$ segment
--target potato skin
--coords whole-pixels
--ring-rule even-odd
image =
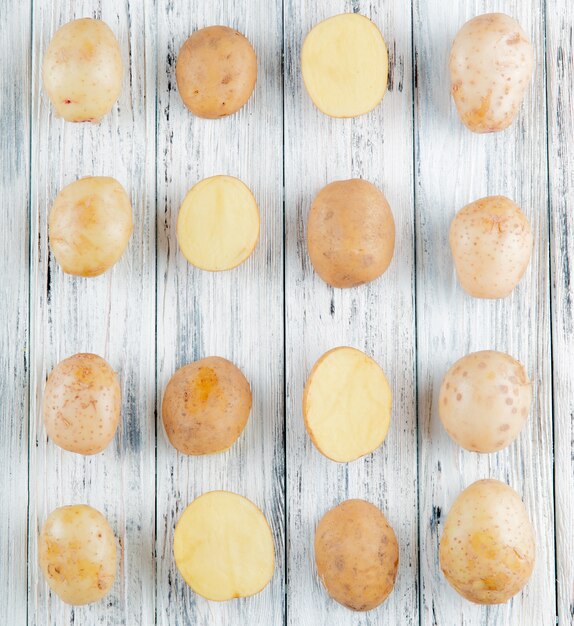
[[[240,370],[232,362],[220,357],[208,357],[186,365],[175,372],[166,388],[162,405],[163,422],[168,439],[177,450],[188,455],[212,454],[224,451],[231,447],[243,431],[251,410],[252,398],[249,383]]]
[[[441,568],[447,580],[456,591],[466,599],[478,604],[498,604],[506,602],[523,588],[532,573],[535,559],[535,544],[532,528],[525,508],[518,494],[506,484],[496,480],[481,480],[472,484],[459,495],[448,514],[440,543],[439,554]]]
[[[514,120],[532,76],[534,60],[532,47],[520,25],[513,18],[501,13],[491,13],[478,16],[465,23],[455,37],[451,51],[449,64],[451,81],[451,91],[461,120],[472,132],[483,133],[501,131],[508,127]]]
[[[98,355],[81,353],[70,357],[60,362],[49,375],[44,392],[43,409],[44,424],[48,435],[56,445],[68,451],[86,455],[97,454],[107,447],[115,435],[119,422],[121,406],[121,392],[118,376],[107,362]]]
[[[82,178],[64,187],[56,197],[49,216],[49,238],[51,250],[65,273],[86,277],[98,276],[108,270],[119,260],[126,248],[133,230],[132,207],[127,193],[118,181],[112,178],[96,176]]]
[[[70,122],[97,122],[110,111],[120,94],[123,76],[123,69],[119,44],[111,29],[102,20],[83,18],[66,23],[54,35],[44,55],[42,70],[44,87],[58,115]]]
[[[374,505],[364,500],[352,499],[343,502],[326,513],[317,525],[314,546],[316,563],[318,574],[330,596],[339,603],[355,611],[365,611],[375,608],[385,600],[393,589],[398,568],[399,556],[398,543],[394,532],[382,512]]]
[[[395,226],[391,209],[383,193],[369,182],[359,179],[351,179],[331,183],[324,187],[317,195],[310,209],[307,226],[307,239],[310,258],[315,270],[325,282],[335,287],[345,288],[367,283],[381,276],[389,266],[394,252]]]
[[[468,204],[457,213],[451,224],[449,235],[450,245],[459,282],[465,291],[474,297],[495,299],[507,297],[516,286],[524,274],[531,257],[533,242],[531,227],[525,215],[515,203],[503,196],[489,196]]]
[[[525,370],[522,364],[507,354],[495,351],[481,351],[467,355],[455,363],[444,376],[439,395],[439,416],[445,428],[453,440],[467,450],[485,453],[496,452],[510,445],[516,438],[524,426],[530,410],[532,398],[532,387]]]
[[[234,113],[244,106],[250,98],[255,87],[257,76],[257,60],[255,52],[248,39],[238,31],[225,26],[211,26],[194,32],[181,47],[176,64],[176,78],[180,95],[187,108],[196,115],[203,118],[220,118]]]
[[[39,564],[49,586],[66,604],[81,605],[94,602],[108,594],[115,580],[117,567],[116,542],[113,532],[106,518],[98,510],[86,505],[72,505],[55,509],[48,517],[40,533],[38,544]]]

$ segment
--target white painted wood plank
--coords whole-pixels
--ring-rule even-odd
[[[100,2],[35,0],[33,39],[32,208],[31,387],[30,471],[29,624],[152,624],[154,620],[154,538],[155,426],[154,422],[155,348],[155,11],[153,1],[135,3],[104,0]],[[84,175],[113,175],[125,186],[133,202],[134,230],[128,249],[115,267],[101,277],[88,279],[66,276],[49,253],[47,242],[47,217],[53,199],[61,187]],[[125,76],[119,103],[99,125],[69,124],[55,117],[41,85],[40,69],[44,51],[56,29],[71,19],[85,16],[102,17],[118,37],[124,62]],[[103,453],[86,458],[60,450],[47,438],[41,417],[43,388],[47,374],[58,361],[77,352],[94,352],[106,358],[119,373],[122,387],[122,419],[116,438]],[[105,513],[119,540],[118,576],[109,596],[97,604],[74,608],[65,605],[50,592],[37,566],[37,533],[49,513],[58,506],[85,502]]]
[[[286,255],[287,461],[288,562],[288,623],[296,626],[324,624],[418,624],[417,557],[416,421],[414,367],[415,352],[413,292],[414,264],[414,235],[413,226],[411,14],[410,2],[357,2],[285,0],[285,141]],[[382,365],[393,389],[393,413],[390,432],[384,444],[369,456],[348,464],[337,464],[322,456],[314,447],[305,430],[301,410],[303,386],[313,364],[327,350],[343,344],[360,348]],[[308,257],[305,236],[308,210],[316,193],[330,181],[357,177],[367,179],[383,190],[393,210],[396,226],[396,244],[393,262],[383,277],[366,286],[344,290],[330,288],[315,274]],[[369,114],[352,120],[335,120],[316,110],[303,87],[300,68],[300,49],[306,33],[318,22],[337,13],[356,11],[372,19],[382,31],[390,52],[390,87],[381,105]],[[400,546],[400,567],[394,591],[380,608],[366,613],[355,613],[330,600],[316,574],[313,546],[315,526],[326,511],[347,498],[365,498],[381,508],[395,530]]]
[[[282,174],[281,3],[256,0],[244,4],[194,1],[184,2],[158,1],[158,42],[157,46],[158,84],[158,343],[157,546],[158,624],[181,625],[282,624],[284,599],[283,384],[283,251]],[[173,530],[181,512],[196,496],[213,489],[227,489],[246,496],[263,509],[271,525],[276,543],[276,573],[270,585],[254,597],[222,603],[210,602],[191,592],[179,574],[173,560]],[[200,357],[220,355],[237,364],[251,383],[253,395],[252,415],[242,436],[227,453],[203,457],[190,457],[177,453],[166,438],[161,420],[161,401],[164,388],[177,368]],[[239,177],[252,189],[261,211],[261,237],[253,256],[233,271],[211,274],[191,267],[178,249],[175,227],[179,206],[189,188],[198,181],[214,174],[227,174]],[[240,112],[226,119],[208,120],[195,117],[183,106],[175,82],[175,63],[180,46],[194,30],[217,23],[239,29],[250,39],[258,56],[258,79],[254,96]]]
[[[421,596],[422,624],[456,624],[494,626],[524,624],[549,625],[555,623],[553,485],[548,243],[544,52],[544,28],[542,2],[536,0],[503,2],[494,0],[450,2],[415,0],[414,38],[417,67],[416,120],[417,303],[420,458]],[[459,597],[441,575],[438,559],[438,545],[445,518],[458,492],[475,480],[490,477],[506,481],[522,495],[536,534],[537,559],[533,575],[525,590],[507,605],[489,608],[473,605]],[[533,42],[536,59],[535,77],[516,123],[504,133],[477,136],[466,129],[458,119],[449,91],[448,58],[453,38],[460,27],[474,15],[501,10],[517,18]],[[437,397],[443,374],[456,359],[477,349],[496,349],[508,352],[524,363],[534,383],[534,401],[530,419],[516,443],[504,451],[489,456],[462,451],[444,432],[437,414]],[[457,210],[472,200],[491,194],[508,195],[521,206],[531,221],[536,241],[532,261],[520,286],[505,301],[481,301],[465,295],[457,283],[448,244],[448,225]]]
[[[0,2],[0,57],[3,61],[0,76],[0,100],[2,107],[0,138],[0,179],[2,191],[0,198],[0,213],[4,219],[0,234],[0,456],[3,461],[3,469],[0,475],[0,496],[4,504],[0,525],[0,623],[20,626],[26,623],[27,565],[28,449],[28,392],[29,370],[28,332],[29,272],[29,179],[30,52],[31,36],[30,19],[31,3],[18,0]]]
[[[574,205],[574,49],[573,40],[574,6],[567,0],[546,3],[547,70],[550,206],[551,231],[552,301],[552,332],[555,479],[557,604],[559,624],[570,624],[574,618],[574,368],[574,328],[573,313],[574,287],[571,280],[574,258],[574,220],[572,212]]]

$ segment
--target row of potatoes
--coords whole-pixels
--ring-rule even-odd
[[[520,497],[509,486],[491,479],[472,484],[456,499],[446,521],[439,552],[442,570],[450,583],[465,599],[486,604],[505,602],[522,588],[532,572],[535,551],[532,529]],[[272,579],[275,563],[273,538],[265,516],[252,502],[236,494],[216,490],[199,496],[183,513],[174,532],[174,560],[185,581],[200,595],[218,601],[257,594]],[[304,389],[303,412],[306,429],[318,450],[333,461],[350,462],[374,451],[385,440],[390,424],[393,394],[379,364],[358,350],[342,346],[326,353],[313,367]],[[471,19],[457,34],[450,55],[452,94],[461,120],[473,132],[501,131],[514,120],[532,74],[533,50],[519,24],[504,14],[488,14]],[[374,280],[386,271],[394,252],[395,227],[392,212],[382,192],[364,180],[335,181],[321,190],[310,208],[307,233],[309,254],[318,275],[333,287],[352,287]],[[492,453],[510,444],[518,435],[530,411],[531,385],[522,365],[505,353],[486,351],[465,356],[447,372],[440,391],[439,415],[449,435],[467,450]],[[388,79],[388,50],[378,27],[360,14],[340,14],[312,28],[302,47],[301,61],[304,84],[317,109],[332,117],[353,117],[371,111],[384,99]],[[384,601],[393,588],[398,567],[398,547],[395,533],[378,507],[362,500],[347,500],[325,514],[315,530],[315,557],[318,574],[332,598],[353,610],[370,610]],[[239,369],[227,360],[213,356],[185,366],[175,373],[165,390],[161,412],[166,433],[176,450],[190,455],[213,454],[230,448],[243,431],[251,410],[251,387]],[[123,254],[133,230],[132,210],[126,190],[113,178],[89,177],[68,185],[58,194],[49,217],[50,247],[65,273],[95,277],[110,268]],[[70,122],[96,122],[112,108],[120,93],[123,73],[119,45],[111,30],[100,20],[82,19],[65,24],[53,37],[43,61],[43,83],[57,113]],[[475,297],[498,298],[508,295],[522,277],[531,255],[532,235],[528,221],[516,203],[496,195],[467,205],[455,216],[449,234],[458,277],[464,289]],[[78,354],[60,363],[48,377],[44,398],[44,421],[49,438],[64,449],[81,454],[95,454],[111,443],[120,419],[121,394],[118,378],[108,363],[96,355]],[[259,209],[251,191],[240,181],[227,175],[202,180],[187,193],[177,219],[177,239],[187,261],[204,270],[217,271],[234,268],[250,256],[259,238]],[[40,565],[51,588],[67,603],[85,604],[107,595],[116,576],[116,542],[108,521],[92,507],[78,505],[56,509],[43,524],[39,544]],[[257,60],[252,45],[241,33],[220,25],[197,30],[180,48],[175,75],[182,101],[197,117],[220,118],[236,112],[250,99],[257,79]]]

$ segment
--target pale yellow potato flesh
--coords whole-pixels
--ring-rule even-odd
[[[359,350],[348,347],[340,347],[327,352],[317,361],[306,382],[303,399],[303,412],[306,428],[314,444],[321,453],[336,462],[348,462],[370,453],[382,444],[388,432],[392,406],[392,392],[382,369],[374,360]]]
[[[275,559],[273,538],[270,527],[262,511],[245,497],[226,491],[213,491],[204,494],[193,501],[182,514],[176,526],[174,537],[174,554],[177,567],[186,582],[195,592],[209,600],[222,601],[254,595],[262,590],[270,581],[274,573]]]
[[[354,13],[346,13],[334,16],[319,23],[308,34],[303,45],[301,59],[302,73],[305,86],[312,100],[319,110],[332,117],[343,118],[355,117],[369,112],[379,104],[386,93],[388,80],[388,52],[383,36],[375,24],[362,15]]]
[[[177,237],[182,253],[191,264],[201,269],[212,271],[221,271],[234,268],[246,260],[255,249],[259,236],[260,221],[258,205],[249,188],[239,179],[229,176],[215,176],[200,181],[187,194],[180,208],[177,223]]]
[[[71,505],[56,509],[48,517],[39,535],[38,546],[39,564],[49,586],[66,604],[81,605],[94,602],[104,597],[110,590],[115,580],[117,567],[116,542],[113,532],[106,518],[98,510],[86,505]]]

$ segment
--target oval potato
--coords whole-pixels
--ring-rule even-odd
[[[113,532],[106,518],[98,510],[86,505],[72,505],[56,509],[49,515],[39,535],[38,550],[40,568],[50,588],[67,604],[80,605],[95,602],[108,594],[115,580],[117,567],[116,542]]]
[[[126,248],[133,230],[132,208],[129,197],[120,183],[112,177],[83,177],[65,187],[57,195],[49,215],[49,239],[51,250],[65,273],[86,277],[98,276],[108,270],[120,259]]]
[[[252,398],[249,382],[238,368],[232,362],[220,357],[209,357],[194,362],[177,370],[170,380],[166,388],[162,405],[163,422],[169,441],[179,451],[188,455],[214,454],[229,449],[239,437],[246,425],[251,410]]]
[[[220,118],[234,113],[244,106],[252,95],[257,80],[257,60],[255,52],[248,39],[238,31],[225,26],[211,26],[197,31],[188,38],[179,51],[176,67],[176,78],[180,95],[187,108],[197,116],[205,118]]]
[[[176,525],[173,544],[176,566],[186,582],[195,592],[209,600],[221,601],[251,596],[263,590],[273,576],[275,564],[275,556],[272,532],[263,512],[248,499],[235,493],[223,491],[211,491],[197,498],[185,509]]]
[[[384,602],[393,589],[398,569],[399,557],[398,543],[394,532],[382,512],[374,505],[363,500],[355,499],[343,502],[326,513],[320,521],[316,529],[314,547],[318,575],[330,596],[339,603],[356,611],[366,611],[374,608]]]
[[[448,582],[464,598],[478,604],[498,604],[506,602],[523,588],[532,573],[535,559],[535,544],[532,528],[525,508],[518,494],[506,484],[496,480],[481,480],[472,484],[459,495],[448,514],[440,542],[439,554],[441,568]]]
[[[49,375],[44,392],[43,409],[44,423],[48,435],[56,445],[66,450],[80,454],[89,455],[101,452],[113,439],[119,423],[121,404],[121,391],[117,375],[108,363],[102,358],[94,354],[77,354],[60,362]]]
[[[439,395],[439,416],[446,430],[453,440],[467,450],[486,453],[499,451],[512,443],[521,431],[526,421],[530,410],[532,398],[532,386],[522,364],[507,354],[495,351],[481,351],[467,355],[455,363],[444,376]]]
[[[450,245],[459,282],[465,291],[474,297],[495,299],[507,297],[516,286],[524,274],[531,257],[533,241],[530,225],[525,215],[515,203],[503,196],[491,196],[480,199],[465,206],[456,215],[451,224],[449,235]]]
[[[389,266],[394,252],[395,234],[395,225],[391,209],[383,193],[369,182],[359,179],[332,182],[321,190],[314,200],[309,213],[307,227],[307,239],[310,258],[315,270],[325,282],[335,287],[342,288],[352,287],[372,281],[382,275]]]
[[[70,22],[61,27],[54,35],[44,55],[42,70],[44,87],[58,115],[70,122],[97,122],[110,111],[120,94],[123,76],[123,69],[119,44],[111,29],[100,19],[82,18]]]
[[[472,132],[483,133],[501,131],[508,127],[516,116],[532,76],[533,68],[533,49],[523,30],[513,18],[501,13],[491,13],[475,17],[464,24],[454,39],[449,62],[452,94],[461,120]]]

